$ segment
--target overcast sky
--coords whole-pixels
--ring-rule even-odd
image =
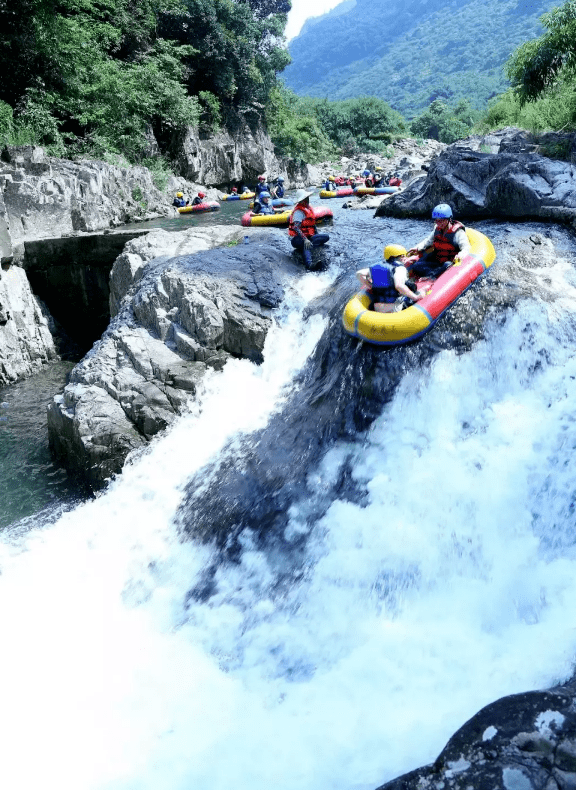
[[[288,40],[298,35],[303,24],[310,17],[319,16],[330,10],[339,4],[343,0],[292,0],[292,8],[288,15],[288,20],[285,33]]]

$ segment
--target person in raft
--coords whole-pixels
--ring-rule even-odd
[[[232,187],[230,193],[231,196],[236,196],[238,195],[238,191],[237,187]]]
[[[370,267],[364,268],[356,272],[357,277],[362,285],[371,292],[374,299],[373,310],[380,312],[398,312],[410,303],[421,300],[426,294],[425,290],[419,291],[414,284],[408,280],[408,272],[405,265],[406,259],[406,249],[400,245],[390,244],[385,247],[383,253],[384,263],[378,263]]]
[[[306,267],[312,267],[312,248],[320,246],[329,241],[329,234],[318,234],[316,230],[314,208],[308,203],[313,191],[308,192],[300,188],[295,195],[296,204],[290,216],[288,232],[292,246],[302,253]]]
[[[451,207],[447,204],[439,204],[432,210],[432,218],[436,224],[433,231],[424,239],[407,253],[409,257],[423,252],[422,256],[410,267],[410,276],[425,277],[437,277],[445,271],[454,263],[458,262],[464,255],[470,251],[470,244],[463,224],[453,219],[453,213]]]
[[[177,192],[172,205],[177,208],[184,207],[187,205],[187,201],[185,201],[184,197],[182,192]]]
[[[280,199],[284,197],[285,193],[284,186],[284,177],[278,176],[276,180],[276,184],[273,188],[273,192],[272,193],[274,198]]]
[[[270,193],[270,188],[266,182],[266,179],[264,175],[260,175],[258,178],[258,182],[255,188],[255,194],[257,198],[262,192],[266,192]]]
[[[197,196],[192,200],[192,205],[198,205],[203,203],[206,196],[204,192],[198,192]]]
[[[253,214],[268,215],[273,215],[275,212],[270,202],[271,196],[269,192],[262,192],[254,199]]]

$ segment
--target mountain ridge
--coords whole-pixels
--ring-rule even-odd
[[[538,17],[557,4],[556,0],[471,0],[463,3],[440,0],[408,0],[404,3],[396,0],[384,4],[378,0],[356,0],[355,6],[335,15],[338,6],[290,42],[289,49],[293,61],[283,72],[284,83],[298,94],[331,99],[343,99],[366,95],[378,96],[409,118],[421,112],[437,97],[451,102],[467,97],[478,110],[484,108],[489,99],[505,91],[508,86],[503,67],[510,54],[522,43],[543,33]]]

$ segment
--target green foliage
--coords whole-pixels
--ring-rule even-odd
[[[0,100],[0,145],[5,145],[9,143],[13,136],[14,129],[13,118],[13,111],[9,104]]]
[[[336,147],[322,130],[317,119],[303,110],[297,96],[281,86],[276,86],[271,92],[267,106],[266,119],[269,133],[273,141],[282,154],[306,162],[312,163],[322,161],[336,155]]]
[[[162,156],[155,156],[142,159],[141,165],[147,168],[151,173],[153,182],[157,189],[161,191],[165,191],[169,178],[175,175],[168,161]]]
[[[524,103],[512,88],[493,102],[484,117],[479,127],[481,131],[508,126],[517,126],[536,133],[553,130],[570,129],[576,128],[576,92],[573,80],[567,75],[560,75],[556,84],[542,93],[540,98]]]
[[[166,151],[174,132],[201,123],[210,131],[219,127],[227,105],[263,116],[266,100],[276,81],[276,72],[290,60],[281,43],[289,3],[285,0],[81,0],[0,0],[0,101],[12,111],[12,116],[5,110],[0,120],[0,133],[11,141],[37,143],[47,146],[51,153],[108,158],[116,156],[138,164],[150,158],[152,134]]]
[[[268,124],[272,139],[284,152],[298,151],[298,146],[304,146],[303,150],[315,158],[307,158],[302,152],[301,157],[310,162],[322,161],[334,155],[336,151],[351,156],[361,152],[386,153],[389,144],[395,135],[406,133],[406,125],[402,116],[381,99],[365,96],[338,102],[308,97],[299,97],[288,89],[278,87],[272,97],[273,112],[269,113]]]
[[[208,91],[201,91],[198,96],[202,110],[202,114],[201,119],[204,127],[209,130],[216,131],[220,128],[222,121],[222,112],[220,102],[214,94]]]
[[[473,108],[468,100],[462,99],[453,107],[437,98],[430,104],[429,108],[411,123],[410,128],[412,134],[417,137],[435,139],[448,144],[467,137],[470,133],[474,125],[479,119],[480,113]]]

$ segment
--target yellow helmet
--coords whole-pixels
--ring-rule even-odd
[[[335,177],[332,175],[330,175],[328,180],[333,181],[335,181]]]
[[[387,262],[390,258],[394,257],[406,255],[407,251],[402,245],[394,244],[389,244],[384,248],[383,255],[384,258]]]
[[[177,192],[176,196],[180,198],[181,197],[183,197],[183,193],[181,192]]]

